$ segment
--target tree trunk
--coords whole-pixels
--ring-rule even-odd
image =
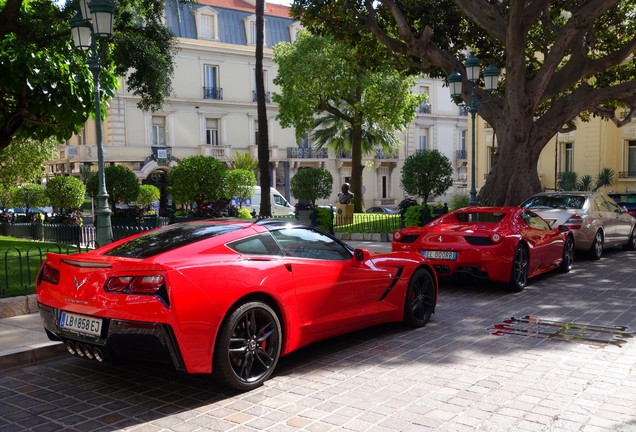
[[[363,169],[362,160],[362,122],[360,115],[356,114],[352,126],[351,158],[352,162],[351,179],[351,189],[354,194],[353,202],[354,206],[354,212],[360,213],[363,211],[362,174]]]
[[[537,170],[537,166],[540,153],[546,142],[541,142],[531,133],[524,133],[524,128],[502,126],[503,130],[497,134],[499,149],[498,161],[505,161],[501,163],[496,163],[492,168],[486,182],[479,192],[479,204],[487,206],[499,206],[518,205],[526,199],[536,193],[541,191],[541,186]]]
[[[256,5],[256,27],[257,37],[255,67],[255,73],[257,104],[258,128],[258,155],[260,175],[261,199],[259,216],[266,217],[271,217],[271,208],[270,191],[271,179],[269,157],[268,129],[264,87],[263,72],[264,20],[264,6],[265,0],[257,0]]]

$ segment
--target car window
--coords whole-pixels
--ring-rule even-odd
[[[310,229],[299,227],[287,228],[271,231],[272,235],[279,245],[285,256],[327,260],[349,260],[352,256],[351,251],[337,241],[328,236],[316,231]]]
[[[601,195],[595,195],[594,200],[595,206],[598,211],[613,211],[607,204],[607,203],[603,198]]]
[[[227,244],[228,247],[241,254],[281,256],[282,252],[276,242],[269,233],[265,233],[251,237],[238,240]]]
[[[606,198],[605,200],[605,204],[607,209],[612,212],[621,212],[621,210],[619,206],[609,198]]]
[[[520,214],[520,218],[529,226],[532,228],[541,230],[550,231],[551,229],[550,225],[544,220],[536,214],[529,212],[525,211]]]
[[[585,196],[570,195],[562,194],[556,194],[554,195],[541,195],[532,197],[522,204],[521,207],[535,209],[583,209],[586,200]]]
[[[134,258],[146,258],[209,238],[229,232],[243,229],[243,225],[224,224],[216,225],[204,224],[200,225],[196,224],[174,224],[148,233],[126,242],[105,253],[104,255]]]

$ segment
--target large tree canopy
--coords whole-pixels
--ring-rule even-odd
[[[621,126],[628,122],[636,107],[636,3],[631,0],[588,0],[577,2],[548,0],[526,1],[456,0],[398,2],[393,0],[364,1],[358,0],[295,0],[291,11],[311,31],[334,34],[338,38],[354,44],[361,42],[366,48],[370,46],[368,35],[373,34],[382,47],[399,57],[404,67],[429,73],[433,76],[444,77],[457,69],[463,76],[463,101],[469,101],[471,86],[467,80],[463,64],[468,50],[485,61],[490,59],[505,72],[497,92],[491,95],[478,88],[479,113],[494,129],[499,147],[499,157],[479,195],[482,204],[491,205],[517,204],[541,189],[537,171],[537,162],[542,149],[557,132],[575,128],[577,117],[585,120],[591,115],[603,117]],[[619,107],[627,108],[630,115],[623,120],[616,115]]]
[[[279,66],[278,75],[273,82],[281,87],[281,94],[273,94],[273,100],[279,104],[279,121],[283,127],[294,126],[298,140],[315,127],[316,117],[326,112],[350,125],[351,158],[352,162],[351,177],[351,188],[355,194],[354,203],[355,211],[362,212],[362,160],[363,126],[376,125],[388,130],[404,128],[415,117],[415,110],[421,98],[409,92],[415,81],[403,76],[388,64],[380,64],[371,68],[358,62],[359,54],[356,50],[329,38],[313,35],[308,32],[300,32],[294,44],[279,44],[274,47],[275,60]]]
[[[5,149],[16,135],[40,140],[53,136],[62,141],[81,130],[88,117],[94,114],[94,104],[92,76],[81,52],[73,46],[69,21],[78,9],[78,1],[70,1],[63,6],[51,0],[0,0],[0,113],[0,150]],[[102,99],[104,110],[108,99],[118,87],[117,76],[126,76],[126,87],[141,98],[139,108],[154,110],[160,107],[169,88],[174,67],[173,56],[175,48],[173,36],[162,22],[165,0],[117,0],[116,5],[115,28],[109,44],[102,47],[104,70],[99,77],[104,95]]]

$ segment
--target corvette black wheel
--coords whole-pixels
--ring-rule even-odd
[[[574,243],[571,237],[567,237],[564,244],[562,255],[562,261],[560,266],[560,270],[566,273],[570,271],[572,267],[574,260]]]
[[[430,272],[422,268],[416,270],[411,278],[406,294],[404,313],[404,322],[413,327],[420,327],[425,325],[430,319],[435,308],[436,298],[436,292],[435,281]]]
[[[280,356],[282,337],[282,331],[279,318],[272,308],[262,302],[248,302],[235,309],[226,319],[220,329],[216,343],[213,367],[216,377],[225,385],[236,390],[247,391],[259,386],[270,377],[274,370]]]
[[[528,278],[528,261],[529,261],[527,249],[524,246],[520,245],[516,249],[512,266],[511,278],[507,286],[514,292],[522,292],[526,285]]]

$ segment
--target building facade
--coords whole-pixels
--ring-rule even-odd
[[[165,15],[166,23],[176,35],[178,44],[172,88],[161,110],[156,112],[143,111],[137,108],[138,98],[127,90],[123,79],[118,93],[110,100],[107,117],[103,121],[104,158],[106,166],[114,164],[128,166],[143,183],[156,185],[162,192],[159,212],[166,214],[170,200],[166,186],[166,175],[180,160],[193,155],[212,156],[228,164],[236,153],[248,153],[257,158],[258,130],[255,79],[256,22],[254,0],[205,0],[194,6],[168,2]],[[389,155],[379,152],[364,158],[363,196],[365,207],[378,205],[395,206],[405,197],[400,186],[401,167],[405,158],[413,152],[436,149],[448,156],[456,171],[456,185],[448,194],[465,193],[466,179],[466,113],[452,103],[448,89],[441,80],[421,78],[414,91],[429,94],[429,101],[420,107],[415,120],[403,133],[404,144],[397,155]],[[279,90],[272,82],[278,72],[271,47],[280,42],[293,42],[301,26],[289,17],[289,7],[266,3],[265,13],[264,79],[266,91],[272,186],[293,203],[297,203],[289,190],[290,179],[298,170],[307,167],[327,168],[335,178],[332,197],[318,204],[335,204],[340,185],[349,180],[351,173],[351,156],[315,149],[308,138],[297,142],[294,129],[281,127],[276,118],[278,111],[277,105],[271,102],[271,94]],[[47,176],[72,175],[83,178],[97,169],[97,153],[94,122],[89,120],[82,132],[59,148],[59,159],[49,162],[46,171]]]

